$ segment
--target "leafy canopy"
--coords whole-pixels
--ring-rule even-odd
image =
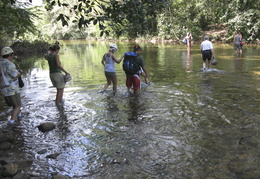
[[[109,25],[118,36],[131,31],[133,36],[140,34],[146,34],[151,27],[152,22],[161,11],[168,3],[164,0],[112,0],[108,1],[104,0],[80,0],[68,1],[71,3],[67,3],[67,1],[57,0],[46,0],[47,5],[44,7],[48,10],[50,10],[56,6],[58,6],[65,11],[70,11],[68,12],[74,16],[68,16],[66,12],[60,13],[57,17],[57,21],[61,21],[63,26],[67,26],[69,24],[68,21],[73,20],[71,21],[78,24],[78,28],[87,27],[91,24],[98,25],[101,31],[100,35],[102,36],[104,33],[109,36],[109,29],[107,28]]]
[[[23,3],[15,0],[2,0],[0,3],[1,12],[0,15],[0,39],[16,37],[18,37],[22,35],[27,32],[29,32],[33,33],[37,30],[31,18],[35,15],[28,10],[27,4],[28,5],[27,3]]]

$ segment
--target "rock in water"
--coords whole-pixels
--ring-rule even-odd
[[[44,123],[38,126],[37,126],[40,131],[45,132],[55,129],[55,124],[48,122],[46,123]]]

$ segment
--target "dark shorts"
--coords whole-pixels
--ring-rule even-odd
[[[234,50],[236,51],[237,50],[241,50],[242,48],[241,44],[239,43],[241,42],[236,42],[234,46]]]
[[[21,101],[20,94],[18,93],[14,94],[16,95],[8,96],[4,97],[5,100],[7,105],[10,107],[22,106],[21,105]]]
[[[116,72],[106,72],[105,70],[105,76],[108,78],[116,77]]]
[[[202,51],[202,56],[204,63],[208,58],[208,61],[210,61],[212,57],[212,53],[211,50],[206,50]]]
[[[136,91],[140,89],[140,76],[138,75],[127,75],[126,84],[127,87],[130,88],[133,86],[134,91]]]

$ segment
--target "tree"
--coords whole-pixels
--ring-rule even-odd
[[[1,12],[0,15],[0,41],[4,41],[8,38],[12,39],[14,37],[18,37],[23,35],[24,33],[29,32],[33,33],[36,31],[36,27],[35,27],[33,22],[31,19],[32,16],[35,16],[28,10],[27,6],[27,3],[18,2],[15,0],[2,0],[0,3]]]
[[[236,30],[240,30],[246,40],[251,42],[255,41],[259,41],[260,31],[260,1],[250,0],[169,0],[169,6],[160,16],[158,21],[160,30],[157,35],[168,38],[176,37],[173,38],[182,37],[188,32],[192,32],[194,38],[196,39],[201,38],[201,33],[206,30],[214,28],[218,28],[218,26],[225,27],[228,31],[225,38],[229,41],[233,40],[233,36]]]
[[[50,10],[56,6],[58,6],[64,10],[69,12],[74,15],[73,17],[66,15],[66,12],[58,14],[57,21],[61,21],[63,26],[67,26],[69,21],[72,19],[72,22],[77,23],[78,28],[87,27],[91,24],[98,25],[101,31],[100,35],[106,34],[109,35],[109,29],[106,27],[110,26],[113,31],[119,36],[128,32],[131,36],[135,37],[140,34],[141,35],[147,34],[152,29],[156,32],[156,17],[167,4],[165,0],[112,0],[108,1],[102,0],[79,0],[69,1],[73,3],[64,3],[60,0],[46,0],[46,9]]]

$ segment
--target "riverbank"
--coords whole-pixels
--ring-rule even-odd
[[[29,56],[32,55],[43,56],[52,44],[48,42],[42,41],[38,41],[38,40],[31,42],[24,40],[26,41],[17,41],[13,44],[11,46],[13,49],[19,60],[19,57]],[[94,38],[84,39],[86,40],[107,41],[130,42],[134,42],[138,43],[143,42],[147,42],[155,44],[156,43],[178,44],[183,44],[182,39],[161,39],[158,37],[139,37],[141,38],[131,39],[124,38],[116,39],[116,40],[111,38],[103,39],[104,38],[97,39],[99,38]],[[215,28],[212,30],[204,31],[202,35],[201,34],[201,39],[193,39],[192,42],[194,44],[199,44],[203,41],[203,37],[207,35],[208,36],[210,36],[212,42],[215,43],[228,44],[232,44],[233,40],[232,36],[228,38],[226,37],[227,31],[227,29],[223,28],[215,29]],[[260,41],[258,42],[251,45],[260,45]],[[249,44],[246,42],[245,40],[245,44]]]
[[[25,40],[23,41],[17,41],[12,44],[11,47],[14,51],[16,56],[24,56],[37,55],[43,55],[48,49],[50,45],[49,43],[42,41],[38,41],[38,40],[30,42]]]

